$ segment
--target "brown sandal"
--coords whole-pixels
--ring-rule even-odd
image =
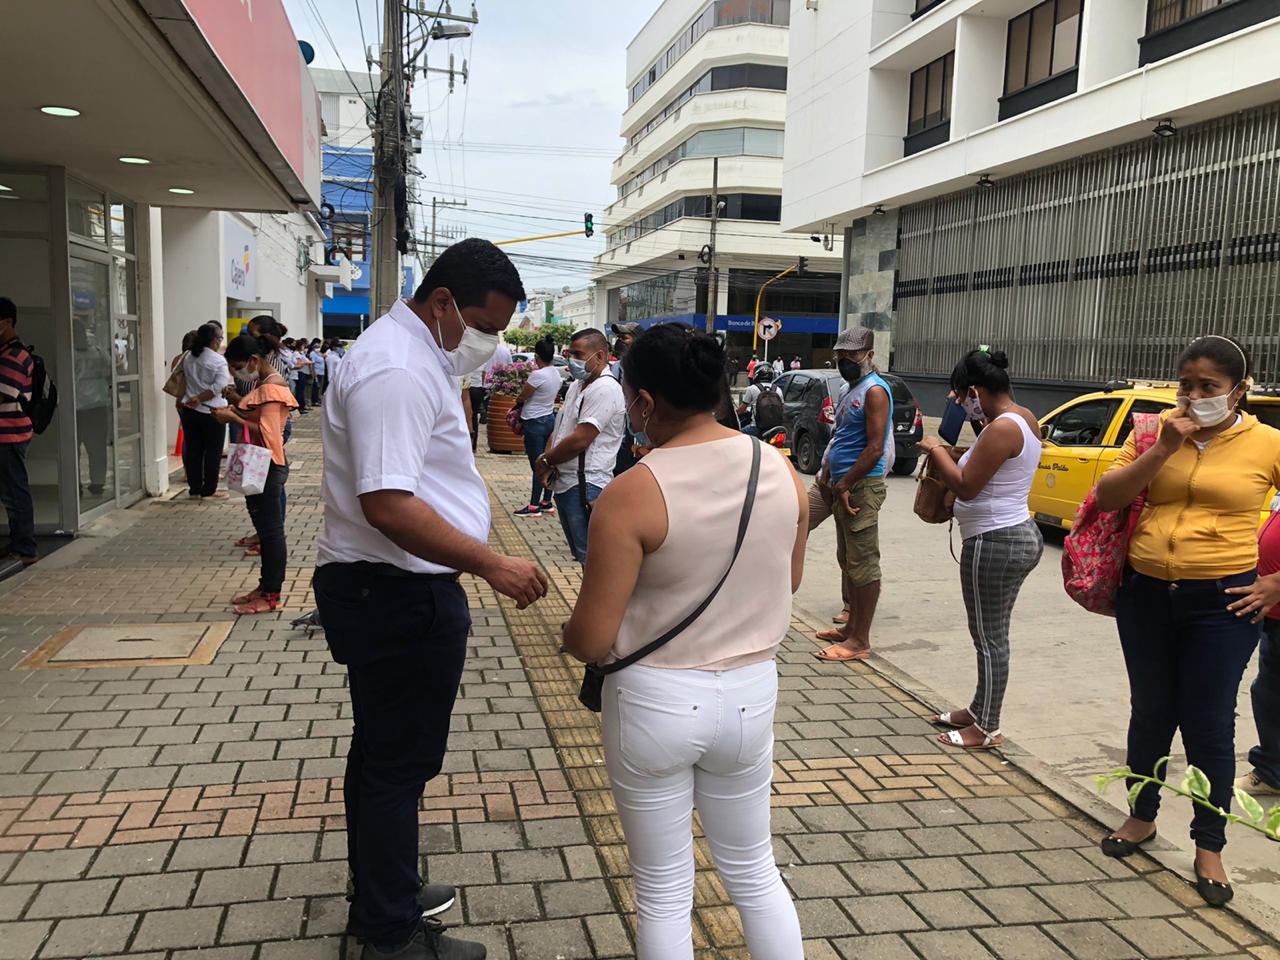
[[[826,662],[846,662],[866,660],[870,654],[870,650],[850,651],[839,642],[821,650],[814,652],[815,657]]]
[[[820,641],[827,643],[839,643],[845,639],[845,635],[843,631],[836,629],[825,629],[815,633],[815,638]]]
[[[832,622],[838,625],[843,625],[848,623],[850,618],[850,614],[849,610],[845,609],[832,618]]]

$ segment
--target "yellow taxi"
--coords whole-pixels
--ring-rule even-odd
[[[1132,415],[1136,413],[1161,413],[1176,406],[1176,385],[1160,383],[1136,384],[1125,382],[1110,385],[1103,391],[1080,396],[1059,407],[1041,419],[1043,450],[1029,500],[1029,506],[1035,520],[1043,526],[1070,530],[1076,511],[1100,477],[1115,460],[1132,429]],[[1263,422],[1280,430],[1280,394],[1251,393],[1248,398],[1249,410]]]

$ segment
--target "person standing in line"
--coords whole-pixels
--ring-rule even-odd
[[[785,371],[785,366],[781,357],[777,357],[772,362],[772,366],[774,371],[775,377],[781,376]]]
[[[296,364],[297,376],[295,381],[296,389],[296,397],[299,415],[306,415],[308,411],[308,399],[312,392],[313,364],[310,358],[310,347],[304,339],[298,339],[296,350]]]
[[[738,382],[741,366],[740,359],[735,355],[729,358],[728,365],[728,370],[731,386],[737,388]]]
[[[344,357],[344,353],[339,351],[338,341],[334,340],[330,342],[328,351],[326,355],[326,363],[327,375],[329,382],[332,382],[336,375],[337,370]]]
[[[263,492],[245,497],[246,507],[255,530],[258,548],[254,553],[261,557],[259,584],[254,590],[232,599],[234,613],[245,615],[271,612],[278,606],[287,562],[287,547],[284,524],[284,490],[289,470],[285,450],[285,433],[291,411],[296,405],[285,379],[271,363],[271,355],[277,352],[279,341],[269,333],[258,336],[246,332],[227,345],[226,360],[233,374],[252,387],[236,404],[216,408],[213,413],[220,423],[239,425],[245,442],[262,445],[270,450],[271,460]]]
[[[540,483],[552,490],[568,546],[576,560],[582,565],[586,562],[591,505],[613,478],[619,444],[623,435],[625,415],[621,385],[608,372],[609,344],[600,330],[588,328],[573,334],[569,349],[569,368],[573,381],[563,402],[551,440],[535,465]]]
[[[640,324],[630,321],[612,323],[611,328],[616,337],[614,345],[614,360],[610,365],[610,374],[622,385],[624,378],[624,370],[622,361],[629,348],[641,331]],[[637,446],[624,418],[623,436],[618,449],[614,469],[614,476],[619,475],[634,466],[637,461]]]
[[[555,345],[549,337],[534,344],[534,369],[530,374],[515,404],[522,423],[522,438],[533,476],[531,495],[528,505],[514,512],[514,516],[525,518],[546,515],[553,516],[556,512],[550,489],[543,486],[538,477],[536,466],[544,451],[554,429],[556,420],[554,409],[555,399],[561,384],[561,377],[554,365]]]
[[[317,341],[312,342],[308,356],[311,363],[312,376],[311,383],[311,400],[313,405],[320,405],[327,383],[325,348]]]
[[[790,369],[793,371],[801,369],[801,358],[797,355],[793,357],[793,358],[790,364]]]
[[[399,300],[361,334],[360,347],[342,361],[322,412],[324,527],[318,542],[314,592],[333,660],[347,668],[354,724],[344,784],[349,863],[354,889],[346,930],[365,941],[361,960],[484,960],[484,946],[449,937],[434,916],[455,902],[451,886],[420,883],[418,810],[425,785],[440,772],[447,747],[450,720],[463,671],[471,620],[459,573],[472,573],[523,609],[546,594],[548,580],[536,563],[495,553],[487,545],[490,516],[488,489],[476,468],[455,378],[478,371],[490,357],[525,293],[514,265],[500,249],[485,240],[465,239],[440,253],[410,301]]]
[[[878,519],[887,491],[885,481],[894,453],[892,430],[892,398],[887,383],[879,376],[874,365],[874,333],[867,328],[848,328],[839,335],[834,348],[840,374],[846,382],[836,407],[836,424],[818,480],[832,487],[838,549],[845,556],[843,571],[851,586],[849,621],[838,630],[842,638],[814,654],[821,660],[837,662],[866,659],[870,653],[870,632],[880,593],[881,578]]]
[[[1239,617],[1264,617],[1259,654],[1258,673],[1251,687],[1251,698],[1259,741],[1249,752],[1250,771],[1237,779],[1235,786],[1253,796],[1272,802],[1280,795],[1280,495],[1271,504],[1272,512],[1259,534],[1258,578],[1251,587],[1232,587],[1226,592],[1244,595],[1228,607]]]
[[[487,398],[492,379],[494,369],[498,364],[509,365],[512,361],[512,354],[510,348],[500,340],[493,356],[473,378],[468,388],[470,405],[468,420],[470,427],[472,450],[476,451],[478,440],[478,430],[481,419],[487,415]]]
[[[753,381],[755,370],[760,361],[754,353],[746,365],[746,374],[749,382]]]
[[[232,380],[225,358],[218,352],[223,341],[222,328],[211,321],[198,328],[194,344],[182,360],[187,387],[179,413],[184,435],[182,458],[190,497],[194,499],[226,499],[227,493],[218,490],[219,473],[227,428],[213,416],[213,410],[228,405],[224,395]]]
[[[1174,733],[1180,731],[1188,763],[1202,770],[1209,782],[1208,802],[1229,812],[1235,775],[1235,715],[1239,683],[1260,638],[1260,625],[1231,599],[1233,594],[1253,595],[1258,586],[1257,520],[1270,488],[1280,486],[1280,432],[1259,422],[1244,406],[1250,384],[1250,360],[1237,340],[1210,334],[1192,342],[1179,357],[1178,408],[1163,416],[1158,440],[1140,456],[1132,433],[1114,463],[1096,484],[1096,506],[1107,511],[1126,508],[1145,490],[1147,498],[1129,544],[1128,564],[1116,598],[1116,621],[1130,683],[1127,765],[1137,774],[1156,775],[1156,762],[1170,754]],[[1198,893],[1211,906],[1224,906],[1234,895],[1220,855],[1226,844],[1225,818],[1194,805],[1190,834],[1196,846],[1194,869]],[[1126,858],[1155,835],[1161,793],[1150,784],[1139,791],[1130,818],[1100,842],[1103,854]]]
[[[713,337],[665,323],[643,333],[624,358],[626,407],[638,443],[652,447],[639,466],[618,478],[598,499],[582,587],[563,636],[566,650],[583,662],[608,664],[640,650],[695,614],[683,631],[642,660],[606,676],[603,687],[602,736],[607,769],[634,876],[638,960],[692,960],[691,918],[695,878],[692,817],[696,806],[721,880],[741,915],[747,949],[754,960],[801,960],[803,949],[797,911],[777,869],[770,831],[773,731],[778,684],[775,654],[789,627],[793,595],[803,574],[807,522],[805,493],[787,458],[716,420],[725,374],[723,349]]]
[[[17,335],[18,315],[16,304],[10,298],[0,297],[0,499],[8,516],[9,542],[6,552],[27,567],[38,561],[38,550],[35,538],[34,508],[26,465],[27,452],[33,436],[32,422],[24,407],[32,398],[32,382],[34,362]]]
[[[963,543],[960,564],[960,577],[970,633],[977,653],[978,680],[974,696],[968,708],[935,715],[933,724],[950,729],[938,738],[945,746],[967,749],[995,747],[1003,742],[1000,719],[1009,674],[1011,614],[1023,582],[1042,558],[1043,538],[1028,509],[1028,499],[1039,464],[1042,447],[1039,422],[1029,409],[1014,402],[1006,354],[979,349],[968,353],[951,374],[952,402],[964,408],[972,419],[984,419],[988,424],[977,442],[956,461],[939,437],[925,437],[920,445],[941,480],[956,497],[954,515]]]

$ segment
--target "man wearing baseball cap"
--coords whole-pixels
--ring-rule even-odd
[[[878,517],[887,492],[885,481],[893,456],[892,399],[889,387],[874,369],[874,332],[864,328],[848,328],[838,336],[834,349],[838,369],[846,382],[837,405],[835,430],[824,457],[818,483],[830,489],[837,534],[837,557],[849,586],[849,620],[841,628],[819,632],[818,639],[835,642],[814,654],[821,660],[836,662],[867,659],[870,651],[870,630],[880,592],[881,571],[879,562]]]

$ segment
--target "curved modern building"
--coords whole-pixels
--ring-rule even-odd
[[[607,235],[607,250],[597,258],[595,277],[610,321],[627,318],[645,325],[674,319],[702,326],[708,311],[709,285],[704,249],[709,243],[713,166],[718,158],[718,196],[721,207],[716,246],[716,329],[728,331],[731,350],[749,356],[756,298],[765,282],[803,257],[809,258],[806,276],[789,276],[767,287],[761,312],[781,320],[783,332],[773,348],[788,356],[799,354],[806,363],[825,358],[837,330],[840,252],[838,243],[789,235],[781,232],[783,126],[785,121],[790,0],[664,0],[627,49],[628,106],[622,117],[623,150],[611,169],[618,199],[598,217],[597,227]]]

